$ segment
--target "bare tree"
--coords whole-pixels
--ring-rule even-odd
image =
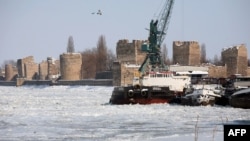
[[[13,60],[5,60],[2,65],[1,68],[4,69],[6,64],[10,64],[14,66],[18,65],[17,64],[17,61]]]
[[[206,47],[204,43],[201,45],[201,63],[207,63],[206,52]]]
[[[95,78],[96,72],[96,64],[95,66],[96,62],[96,48],[92,48],[92,50],[90,49],[86,50],[83,52],[82,53],[82,78],[84,79]]]
[[[105,37],[104,35],[101,35],[99,38],[97,45],[97,55],[96,60],[97,58],[96,67],[96,71],[98,72],[105,71],[107,68],[107,49]]]
[[[101,34],[97,43],[97,47],[93,47],[92,49],[88,49],[82,52],[82,78],[85,79],[91,78],[95,78],[96,73],[108,70],[111,71],[112,69],[113,62],[115,59],[116,58],[114,54],[110,48],[108,51],[106,44],[105,37],[102,35]]]
[[[164,60],[161,60],[165,63],[163,64],[170,64],[170,61],[168,57],[168,52],[166,44],[164,44],[162,48],[162,59]]]
[[[113,54],[112,50],[109,49],[107,53],[107,70],[110,71],[111,71],[113,66],[113,62],[115,61],[116,57],[114,53]]]
[[[215,55],[213,61],[214,65],[222,65],[222,61],[221,61],[220,57],[217,56],[219,55]]]
[[[72,36],[69,36],[68,41],[67,49],[67,53],[74,53],[75,52],[74,45],[74,41]]]

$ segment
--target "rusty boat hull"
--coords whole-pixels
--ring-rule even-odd
[[[112,93],[112,95],[110,99],[110,104],[145,104],[164,103],[173,103],[177,100],[175,99],[182,93],[177,93],[169,90],[169,87],[165,87],[143,86],[142,87],[138,86],[126,86],[124,87],[115,87]]]

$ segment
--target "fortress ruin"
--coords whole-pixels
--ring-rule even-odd
[[[42,62],[38,64],[34,62],[34,57],[30,56],[17,60],[17,66],[13,66],[10,64],[6,64],[5,71],[0,73],[5,76],[1,78],[7,82],[16,81],[17,85],[22,85],[24,81],[39,81],[55,82],[59,83],[68,81],[67,84],[73,84],[73,81],[80,81],[76,83],[83,84],[93,84],[98,82],[95,82],[82,80],[82,68],[84,64],[82,61],[82,54],[78,53],[64,53],[60,55],[60,60],[56,60],[49,56],[46,61],[42,61]],[[218,66],[211,64],[201,64],[200,57],[201,59],[201,50],[198,41],[173,41],[173,60],[174,64],[178,63],[178,65],[170,65],[170,70],[174,71],[178,70],[178,72],[204,71],[208,73],[208,77],[223,78],[227,78],[235,74],[240,74],[244,76],[250,75],[250,69],[248,65],[247,47],[243,44],[234,46],[226,49],[223,49],[221,53],[222,61],[222,66]],[[147,54],[146,52],[141,51],[141,46],[148,41],[143,40],[134,40],[130,43],[128,39],[118,40],[116,48],[117,61],[113,62],[113,71],[112,69],[113,77],[113,85],[118,86],[131,85],[135,76],[139,76],[138,70],[140,66],[143,62]],[[104,84],[105,81],[99,83]],[[105,84],[109,84],[108,80]]]
[[[230,76],[234,74],[240,74],[244,76],[249,75],[248,72],[248,62],[247,49],[245,45],[243,44],[239,45],[238,45],[225,49],[223,49],[221,53],[222,58],[222,62],[227,65],[227,76]]]
[[[185,65],[196,66],[202,64],[200,63],[201,53],[200,55],[201,50],[198,42],[196,41],[174,41],[173,44],[173,62],[176,64]]]
[[[146,54],[146,52],[142,52],[141,49],[141,45],[147,41],[137,40],[133,40],[132,42],[128,42],[130,41],[126,39],[122,40],[119,40],[116,47],[117,60],[118,60],[123,63],[138,64],[142,64],[145,58]]]
[[[194,71],[200,71],[207,70],[208,74],[208,77],[221,78],[227,78],[234,74],[240,74],[244,76],[250,75],[250,70],[247,63],[247,49],[245,45],[238,45],[231,48],[225,49],[221,52],[222,56],[223,66],[218,66],[211,64],[201,64],[201,51],[199,43],[196,41],[173,41],[173,62],[178,63],[179,67],[178,71],[186,71],[186,68],[195,68],[189,66],[197,66]],[[141,52],[140,47],[145,41],[141,41],[135,40],[131,43],[127,40],[120,40],[117,44],[116,50],[117,54],[117,60],[119,61],[113,63],[113,85],[128,85],[132,84],[134,76],[138,75],[138,70],[145,58],[146,54],[145,52]],[[170,70],[172,69],[176,69],[176,66],[170,66]],[[191,69],[188,71],[192,71]]]
[[[128,42],[130,41],[126,39],[122,40],[119,40],[116,47],[117,61],[113,63],[113,85],[118,86],[123,85],[128,85],[132,84],[133,79],[135,74],[138,70],[140,65],[142,64],[146,56],[146,52],[142,52],[141,49],[141,45],[147,41],[139,40],[133,40],[132,42]]]
[[[61,54],[60,57],[61,79],[64,80],[80,80],[81,78],[81,73],[82,61],[82,57],[80,53],[63,53],[65,54]]]

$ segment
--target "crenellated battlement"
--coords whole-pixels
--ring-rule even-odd
[[[232,47],[227,47],[222,49],[222,52],[230,52],[235,51],[244,50],[245,51],[247,49],[245,44],[238,44],[240,45],[230,46]]]
[[[176,46],[181,46],[194,45],[199,45],[198,41],[175,41],[172,43]]]

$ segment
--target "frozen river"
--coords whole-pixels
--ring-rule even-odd
[[[250,109],[246,109],[218,106],[199,106],[195,107],[164,104],[140,105],[112,105],[108,104],[113,88],[114,87],[75,86],[34,86],[12,87],[0,86],[0,140],[49,140],[80,140],[115,141],[119,140],[123,141],[140,140],[154,141],[169,140],[178,140],[194,141],[195,133],[196,129],[198,132],[198,140],[203,141],[223,141],[223,123],[234,123],[244,121],[250,121]]]

